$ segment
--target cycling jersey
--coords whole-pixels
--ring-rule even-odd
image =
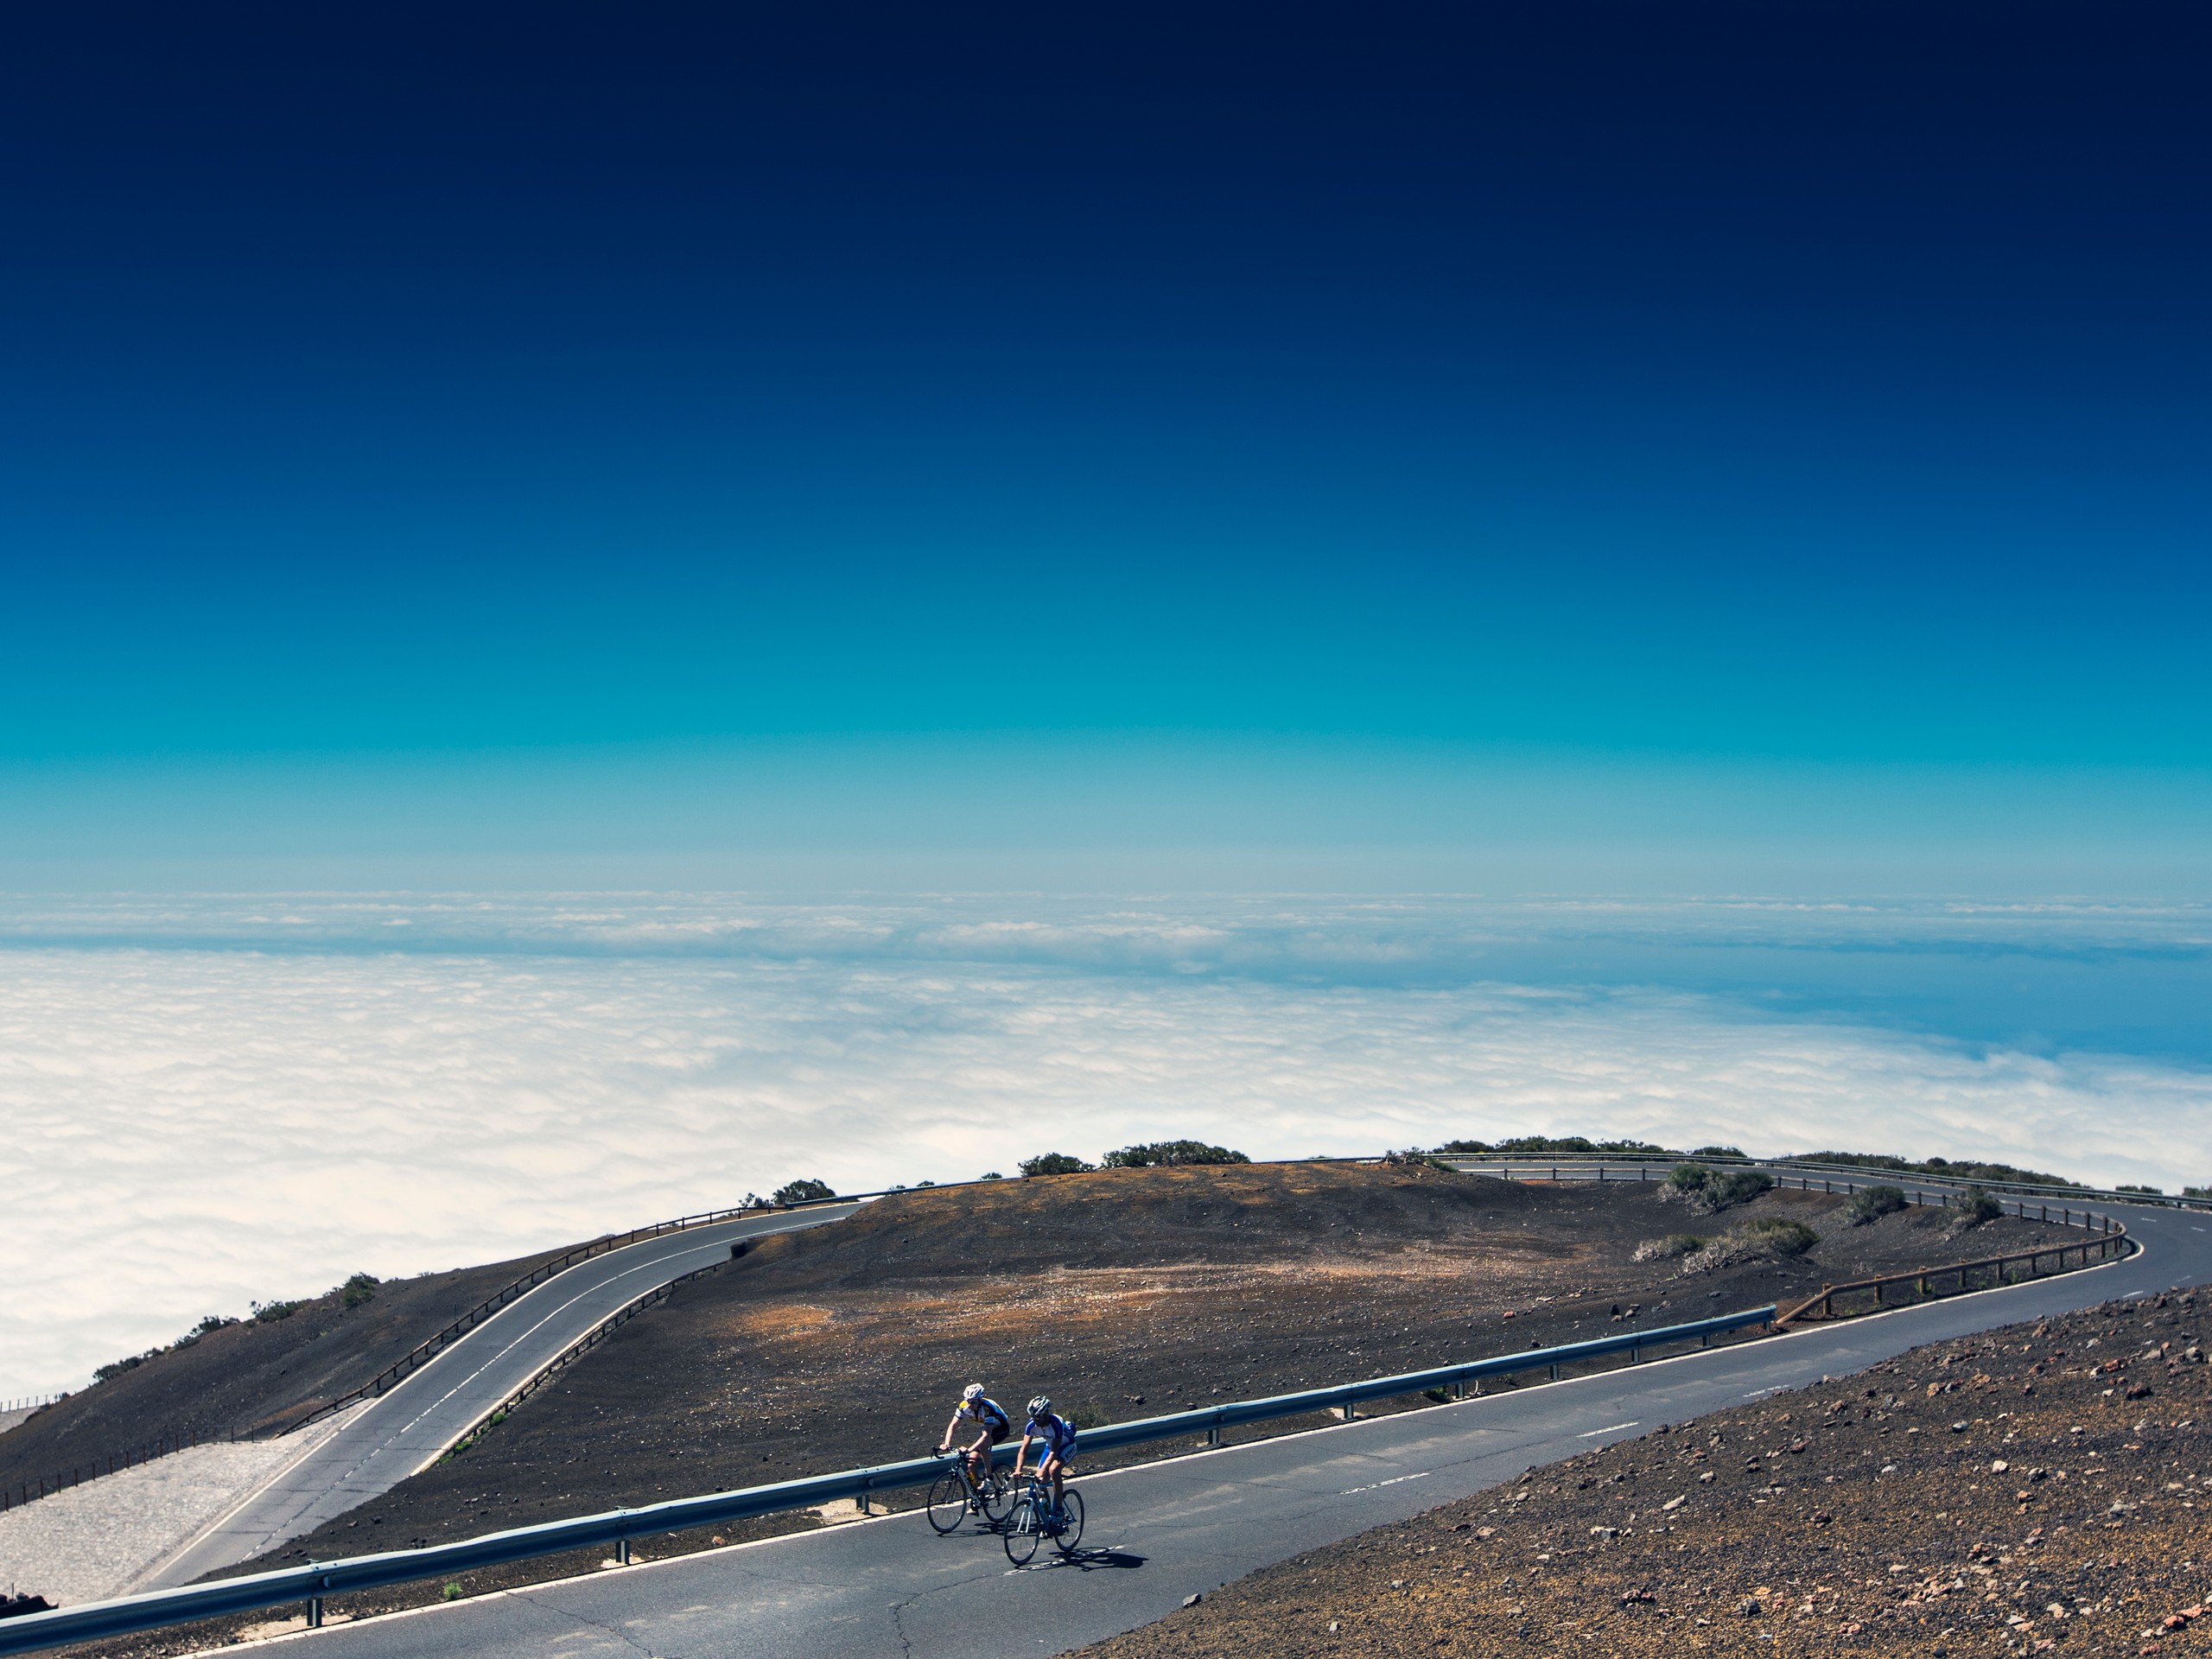
[[[1025,1434],[1044,1443],[1049,1453],[1065,1461],[1070,1459],[1077,1441],[1077,1432],[1072,1424],[1055,1413],[1048,1413],[1041,1419],[1032,1418],[1026,1426]]]
[[[1007,1414],[995,1402],[985,1395],[972,1402],[963,1401],[956,1414],[957,1420],[975,1422],[991,1430],[995,1436],[1002,1436],[1010,1432],[1011,1425]]]

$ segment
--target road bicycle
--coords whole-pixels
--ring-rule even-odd
[[[1039,1476],[1027,1476],[1024,1491],[1014,1497],[1000,1529],[1007,1555],[1015,1567],[1024,1566],[1034,1556],[1041,1542],[1049,1537],[1062,1556],[1072,1555],[1079,1544],[1085,1522],[1082,1494],[1072,1490],[1065,1491],[1063,1506],[1055,1513],[1049,1485]]]
[[[980,1515],[987,1526],[995,1528],[1001,1521],[1012,1496],[1007,1474],[1002,1470],[992,1466],[981,1484],[975,1479],[965,1452],[951,1452],[945,1471],[938,1477],[929,1491],[927,1513],[930,1523],[938,1533],[948,1535],[957,1529],[970,1513]]]

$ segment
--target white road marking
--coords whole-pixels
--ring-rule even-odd
[[[1370,1491],[1427,1477],[1432,1471],[1421,1471],[1417,1473],[1394,1478],[1360,1487],[1342,1491],[1337,1495],[1348,1496]]]
[[[1612,1425],[1580,1433],[1576,1438],[1592,1438],[1640,1425],[1640,1419]]]

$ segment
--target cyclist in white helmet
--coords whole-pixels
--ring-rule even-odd
[[[1011,1433],[1011,1420],[1002,1408],[985,1394],[983,1384],[976,1382],[967,1386],[937,1450],[940,1452],[949,1452],[971,1431],[975,1437],[963,1446],[975,1484],[981,1485],[988,1474],[989,1452],[987,1449],[1004,1442]]]
[[[1034,1440],[1039,1446],[1036,1473],[1052,1484],[1055,1517],[1064,1512],[1065,1478],[1078,1439],[1075,1425],[1053,1412],[1049,1397],[1039,1395],[1028,1402],[1028,1418],[1014,1465],[1013,1475],[1019,1479],[1028,1448]]]

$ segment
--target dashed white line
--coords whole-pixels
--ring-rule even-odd
[[[1592,1438],[1630,1427],[1639,1426],[1640,1419],[1628,1421],[1581,1433],[1576,1438]]]

